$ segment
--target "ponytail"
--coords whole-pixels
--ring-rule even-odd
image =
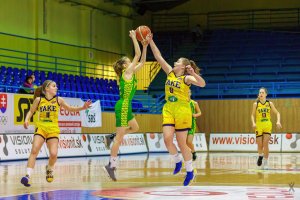
[[[37,87],[34,91],[34,95],[33,100],[37,99],[36,98],[41,96],[42,92],[42,86]]]
[[[34,100],[38,97],[44,96],[46,93],[46,88],[54,81],[50,80],[45,80],[41,86],[37,87],[34,91],[34,97],[33,101]]]
[[[201,70],[196,64],[193,60],[190,60],[191,66],[194,70],[196,74],[199,74]]]
[[[115,62],[113,65],[113,68],[118,77],[121,78],[123,70],[124,70],[124,66],[123,66],[126,62],[126,61],[128,58],[124,56],[125,57],[123,57]]]

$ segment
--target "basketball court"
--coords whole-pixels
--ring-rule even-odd
[[[279,153],[271,153],[268,170],[263,170],[256,167],[257,153],[198,153],[198,158],[194,164],[197,169],[198,174],[194,183],[188,187],[183,187],[182,184],[185,174],[184,169],[178,177],[171,175],[173,164],[169,155],[165,153],[154,153],[150,154],[122,155],[119,160],[119,167],[117,171],[118,182],[111,182],[101,168],[108,162],[109,157],[59,158],[55,170],[55,178],[53,183],[47,183],[45,179],[45,167],[48,160],[42,159],[37,161],[32,177],[31,182],[32,186],[28,188],[23,186],[20,182],[21,177],[24,176],[26,168],[26,161],[10,162],[4,162],[0,163],[0,182],[1,186],[0,195],[0,200],[23,199],[42,199],[46,200],[51,199],[173,199],[236,200],[245,199],[252,200],[275,199],[280,200],[284,199],[293,200],[300,199],[300,190],[298,184],[300,177],[300,154],[290,153],[281,154]]]

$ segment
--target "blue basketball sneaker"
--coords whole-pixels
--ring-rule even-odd
[[[196,176],[197,171],[196,170],[195,168],[193,171],[189,172],[187,172],[185,179],[183,183],[184,186],[188,186],[191,185]]]
[[[31,186],[30,182],[30,178],[27,174],[26,176],[22,177],[21,182],[25,187],[30,187]]]
[[[180,162],[176,163],[175,170],[174,168],[173,175],[177,175],[181,170],[183,164],[181,160]]]

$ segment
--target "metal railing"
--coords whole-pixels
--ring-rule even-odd
[[[282,9],[272,9],[250,10],[237,11],[219,12],[211,12],[207,14],[207,27],[211,30],[221,28],[227,28],[260,29],[268,29],[277,28],[284,27],[282,28],[293,27],[300,27],[300,19],[299,8],[284,8]]]
[[[264,9],[250,10],[230,11],[210,12],[206,13],[180,14],[152,14],[152,29],[157,32],[176,31],[185,31],[190,30],[191,27],[195,25],[190,24],[191,21],[195,21],[195,18],[199,17],[199,19],[203,18],[207,19],[205,27],[209,30],[224,28],[245,29],[257,29],[288,28],[288,27],[295,28],[300,26],[300,8],[282,8],[278,9]]]
[[[153,14],[152,17],[151,27],[155,32],[172,31],[176,31],[189,30],[189,14]]]
[[[101,63],[96,63],[60,57],[51,56],[15,50],[0,48],[0,64],[5,64],[5,65],[14,67],[21,68],[28,70],[39,70],[47,72],[49,71],[59,73],[64,73],[82,76],[97,77],[104,77],[114,79],[116,78],[113,68],[109,65]]]

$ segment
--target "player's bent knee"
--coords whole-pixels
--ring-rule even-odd
[[[50,154],[49,158],[54,159],[58,158],[57,157],[57,152],[54,152],[50,153]]]
[[[31,151],[31,155],[32,155],[36,157],[38,155],[39,151],[38,149],[34,148],[33,147]]]

